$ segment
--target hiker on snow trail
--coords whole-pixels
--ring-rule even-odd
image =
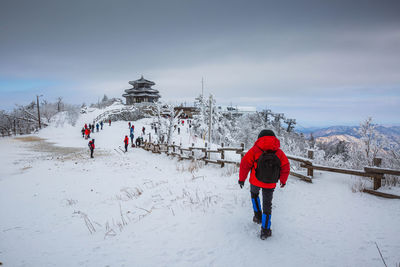
[[[141,142],[139,136],[137,139],[136,137],[135,143],[136,147],[140,147]]]
[[[103,130],[103,121],[100,122],[101,130]]]
[[[99,122],[98,124],[97,122],[96,127],[97,132],[99,132]]]
[[[280,179],[280,186],[284,188],[290,171],[290,164],[285,154],[280,148],[280,142],[275,136],[274,132],[270,130],[262,130],[258,136],[258,138],[254,145],[245,155],[240,164],[239,179],[238,183],[242,189],[249,172],[251,170],[250,179],[250,190],[254,213],[253,221],[257,223],[261,223],[261,231],[260,238],[264,240],[271,235],[271,214],[273,193],[277,183]],[[262,210],[260,203],[259,194],[260,188],[262,188],[263,201]]]
[[[145,127],[143,127],[142,130],[143,135],[145,135]]]
[[[90,136],[90,132],[89,128],[86,128],[85,131],[85,139],[88,139]]]
[[[82,128],[81,132],[82,134],[83,139],[85,136],[85,128]]]
[[[111,120],[109,118],[109,126],[111,126]]]
[[[128,148],[129,140],[127,135],[126,135],[124,140],[125,148],[125,152],[129,151],[127,150]]]
[[[90,150],[90,154],[91,158],[95,158],[93,156],[93,154],[95,147],[94,143],[95,139],[91,139],[93,140],[89,141],[88,145]]]
[[[132,131],[130,134],[131,143],[131,147],[134,147],[134,141],[133,143],[134,135]]]

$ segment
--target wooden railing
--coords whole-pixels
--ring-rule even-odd
[[[379,168],[382,162],[382,158],[374,158],[373,161],[375,167],[364,167],[364,170],[356,170],[341,168],[324,166],[312,163],[313,155],[313,151],[309,149],[308,154],[308,160],[303,160],[300,166],[307,169],[308,175],[313,176],[313,170],[316,170],[332,172],[346,174],[357,176],[366,177],[372,178],[374,183],[373,188],[375,191],[381,187],[381,182],[385,174],[396,175],[400,175],[400,170],[396,170],[383,168]]]
[[[146,150],[151,151],[154,153],[165,153],[169,155],[176,156],[181,160],[186,159],[195,160],[193,159],[202,160],[207,164],[209,163],[214,164],[219,164],[223,167],[227,164],[233,164],[239,167],[240,162],[225,159],[225,151],[233,151],[237,154],[240,154],[243,158],[244,144],[241,144],[241,147],[225,147],[222,142],[221,147],[213,150],[208,147],[206,142],[205,147],[195,147],[193,143],[191,147],[182,147],[182,145],[177,145],[174,143],[170,145],[164,144],[156,144],[147,142],[141,146]],[[219,159],[211,159],[211,154],[213,153],[221,154]],[[198,158],[195,158],[195,152],[196,150],[201,152],[204,155]]]
[[[400,196],[382,193],[374,190],[381,188],[381,182],[385,174],[392,175],[396,175],[400,176],[400,170],[388,169],[379,167],[382,161],[380,158],[375,158],[374,163],[375,167],[365,167],[364,170],[356,170],[333,167],[319,165],[313,163],[314,154],[312,149],[307,152],[307,158],[291,155],[286,155],[289,160],[299,162],[301,167],[307,169],[307,175],[302,174],[291,170],[289,174],[304,181],[312,183],[314,174],[314,170],[326,171],[370,178],[373,179],[373,190],[364,189],[364,191],[376,195],[392,198],[400,198]],[[225,151],[233,151],[242,158],[248,152],[244,150],[244,143],[239,147],[225,147],[223,143],[216,149],[210,149],[205,143],[205,147],[195,147],[193,143],[191,147],[183,147],[174,143],[170,145],[164,144],[157,144],[146,142],[141,147],[146,150],[155,153],[165,153],[168,155],[175,156],[182,160],[186,159],[191,160],[202,160],[206,163],[217,164],[223,167],[227,164],[233,164],[239,167],[240,165],[240,161],[229,160],[225,159]],[[195,158],[194,150],[205,154],[202,157]],[[213,153],[221,154],[220,155],[219,159],[211,159],[210,155]]]
[[[246,152],[248,151],[244,151],[244,144],[242,143],[240,147],[225,147],[223,142],[220,147],[215,149],[210,149],[206,142],[205,147],[195,147],[193,143],[191,147],[186,148],[181,145],[177,145],[174,143],[170,145],[164,144],[157,144],[146,142],[141,147],[148,151],[155,153],[165,153],[168,155],[175,156],[182,160],[184,159],[193,160],[195,159],[204,161],[206,163],[217,164],[223,167],[227,164],[232,164],[238,167],[240,166],[240,161],[231,160],[227,160],[225,156],[226,151],[233,151],[241,157],[242,159]],[[299,178],[304,181],[312,183],[312,171],[305,175],[294,171],[290,171],[290,175]],[[307,164],[312,164],[312,161],[309,159],[291,155],[287,155],[288,159],[296,161]],[[196,159],[193,152],[197,150],[205,154],[201,157],[197,158]],[[211,159],[211,154],[213,153],[220,154],[219,159]]]

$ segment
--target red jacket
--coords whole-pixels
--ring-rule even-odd
[[[127,137],[125,137],[124,142],[127,146],[129,142],[129,138]]]
[[[264,183],[258,180],[255,175],[255,171],[257,164],[258,159],[262,153],[266,150],[272,150],[276,151],[277,157],[281,160],[280,182],[285,185],[290,172],[290,165],[288,160],[285,154],[280,148],[280,141],[276,137],[272,136],[265,136],[260,138],[256,141],[254,145],[245,155],[241,161],[240,166],[239,177],[239,181],[246,181],[249,171],[251,171],[250,178],[250,184],[258,187],[267,188],[275,188],[277,183]]]
[[[95,149],[95,145],[94,145],[93,141],[89,141],[89,146],[91,149]]]

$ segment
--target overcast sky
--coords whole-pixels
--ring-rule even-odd
[[[385,124],[400,123],[400,1],[337,1],[227,1],[167,1],[122,1],[116,0],[38,1],[0,0],[0,109],[11,109],[16,103],[23,104],[34,99],[36,94],[44,94],[43,98],[53,101],[59,96],[72,103],[95,102],[105,94],[121,98],[124,89],[130,88],[128,81],[138,79],[141,75],[155,82],[163,101],[191,103],[201,91],[201,80],[204,76],[206,94],[212,93],[220,105],[249,105],[284,113],[287,117],[296,119],[301,126],[355,125],[369,116],[373,117],[375,122]]]

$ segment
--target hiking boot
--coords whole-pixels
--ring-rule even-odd
[[[255,212],[253,218],[253,222],[258,223],[256,224],[261,224],[262,220],[262,217],[261,212]]]
[[[260,237],[263,241],[264,240],[271,236],[272,234],[272,233],[271,229],[267,229],[261,228],[261,232]]]

